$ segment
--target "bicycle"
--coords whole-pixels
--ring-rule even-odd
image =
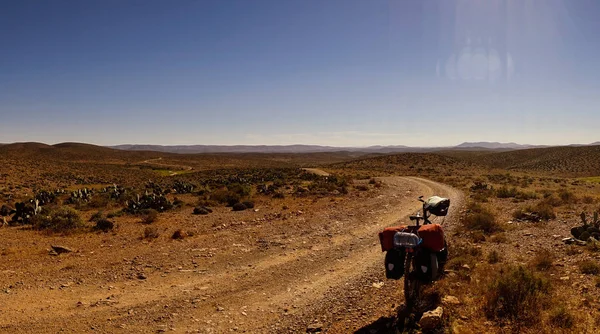
[[[404,250],[405,254],[404,271],[404,290],[406,305],[409,308],[415,304],[419,297],[419,292],[422,284],[428,282],[438,279],[440,271],[443,271],[443,267],[447,259],[448,253],[447,244],[443,236],[443,231],[440,225],[432,224],[429,219],[432,214],[439,216],[446,216],[449,206],[449,200],[435,196],[425,201],[421,195],[418,199],[423,203],[422,208],[423,216],[418,212],[414,215],[409,216],[410,220],[417,223],[412,226],[408,226],[401,231],[395,233],[393,241],[394,248]],[[434,226],[432,228],[422,229],[428,225]],[[439,238],[436,234],[440,234],[441,230],[441,245]],[[425,240],[425,234],[428,235],[429,240]],[[435,232],[424,232],[430,230]]]

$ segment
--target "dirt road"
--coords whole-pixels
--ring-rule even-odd
[[[79,252],[50,257],[42,252],[43,245],[63,239],[45,239],[27,246],[39,249],[29,260],[18,262],[20,250],[13,250],[15,256],[7,255],[0,267],[3,297],[0,301],[0,332],[47,333],[61,332],[142,333],[167,331],[176,333],[271,332],[304,332],[310,324],[332,334],[371,329],[403,300],[399,282],[385,281],[377,231],[400,221],[408,223],[407,217],[419,208],[418,195],[435,195],[450,197],[453,205],[445,223],[450,230],[463,200],[461,193],[447,186],[423,179],[408,177],[382,177],[384,186],[372,192],[357,193],[356,197],[342,201],[324,199],[284,209],[267,205],[258,212],[245,212],[239,215],[223,210],[206,217],[177,214],[157,225],[168,232],[174,223],[197,233],[180,242],[166,237],[152,242],[132,241],[138,230],[124,225],[116,235],[77,236]],[[36,233],[11,230],[0,237],[10,238],[12,233]]]

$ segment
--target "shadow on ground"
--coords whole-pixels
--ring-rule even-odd
[[[419,321],[424,312],[435,309],[441,302],[441,296],[434,288],[429,287],[422,291],[420,303],[412,308],[408,308],[403,304],[396,309],[395,315],[382,317],[374,322],[355,331],[355,334],[377,334],[381,333],[386,334],[414,333],[419,331],[418,321]]]

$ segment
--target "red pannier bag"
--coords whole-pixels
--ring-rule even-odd
[[[406,225],[402,225],[400,226],[389,227],[385,228],[382,232],[379,232],[379,237],[382,250],[382,252],[385,252],[389,250],[394,248],[394,246],[393,242],[395,233],[406,229],[407,227]]]
[[[437,252],[441,251],[444,247],[444,235],[443,228],[438,224],[428,224],[420,227],[418,231],[419,238],[422,238],[422,246]]]

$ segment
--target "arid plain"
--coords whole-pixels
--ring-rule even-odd
[[[425,153],[380,154],[353,152],[286,154],[182,154],[124,151],[84,144],[69,143],[54,145],[23,143],[0,146],[0,201],[2,217],[0,232],[0,331],[20,333],[145,333],[152,332],[203,333],[245,332],[252,333],[286,333],[309,332],[346,333],[446,332],[457,333],[572,333],[595,333],[600,326],[600,244],[593,237],[599,223],[593,213],[600,211],[600,146],[542,148],[508,151],[480,150],[453,150]],[[450,245],[450,258],[443,278],[425,289],[421,302],[413,312],[405,312],[401,281],[386,280],[377,233],[385,227],[403,222],[420,207],[416,197],[438,195],[451,198],[451,211],[443,222]],[[418,324],[422,314],[439,306],[444,310],[437,328],[423,328]]]

